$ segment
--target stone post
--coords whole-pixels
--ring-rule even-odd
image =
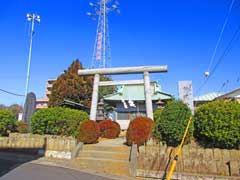
[[[98,100],[98,94],[99,84],[100,76],[99,74],[95,74],[94,77],[93,91],[92,96],[91,110],[90,113],[90,120],[94,120],[96,121],[97,108]]]
[[[153,112],[152,101],[151,94],[150,81],[149,72],[145,71],[144,72],[144,81],[145,95],[146,109],[147,117],[153,119]]]

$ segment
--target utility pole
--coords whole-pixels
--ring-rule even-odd
[[[30,38],[29,52],[28,61],[27,75],[26,79],[26,83],[25,96],[27,97],[29,87],[30,73],[31,62],[32,50],[33,37],[34,33],[34,29],[35,21],[38,22],[40,22],[40,16],[35,14],[27,14],[27,21],[29,21],[31,23]]]

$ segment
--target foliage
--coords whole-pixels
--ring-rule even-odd
[[[137,117],[131,121],[127,130],[127,134],[126,136],[128,145],[137,144],[138,146],[143,144],[144,143],[150,138],[152,130],[154,123],[152,119],[145,117]]]
[[[101,137],[106,138],[113,139],[118,137],[120,133],[120,125],[116,122],[114,122],[110,120],[104,120],[100,122],[99,121],[99,125],[98,123],[100,129],[101,135]]]
[[[0,136],[6,136],[10,133],[8,132],[14,132],[15,128],[16,118],[14,114],[14,113],[9,110],[5,109],[0,109]]]
[[[95,121],[89,120],[87,121],[85,121],[80,124],[79,131],[78,141],[81,142],[88,144],[91,144],[99,142],[98,141],[99,136],[100,138],[100,129],[98,125]]]
[[[7,106],[3,105],[5,104],[0,104],[0,109],[7,109]]]
[[[80,60],[75,60],[68,69],[68,70],[61,74],[53,84],[52,91],[52,92],[49,99],[49,107],[59,106],[64,103],[64,99],[67,99],[77,103],[80,103],[84,105],[89,107],[91,103],[91,99],[93,82],[93,77],[91,76],[80,76],[78,75],[78,71],[79,69],[83,69],[82,64],[78,61]]]
[[[77,103],[80,103],[88,107],[90,107],[93,87],[93,76],[79,76],[78,74],[78,70],[80,69],[84,69],[82,65],[79,60],[75,60],[68,69],[61,74],[53,84],[52,90],[51,94],[49,98],[49,104],[48,102],[49,107],[53,107],[62,105],[64,101],[64,99],[70,100]],[[116,87],[112,86],[108,86],[110,87],[100,87],[99,90],[99,98],[102,98],[104,95],[113,93]],[[100,79],[102,81],[106,81],[113,80],[109,77],[105,76],[101,76]]]
[[[160,118],[161,112],[162,114],[163,109],[157,109],[155,110],[153,116],[154,114],[154,121],[155,121]]]
[[[23,107],[22,106],[17,104],[13,104],[9,106],[6,106],[2,104],[0,104],[0,109],[7,109],[14,113],[16,117],[17,118],[18,118],[18,114],[23,111]]]
[[[17,119],[19,113],[23,111],[23,107],[21,105],[15,104],[13,104],[9,106],[8,109],[14,113]]]
[[[16,131],[20,133],[27,133],[28,131],[28,124],[26,122],[22,121],[17,121],[16,124]]]
[[[188,107],[187,105],[180,101],[175,100],[167,103],[166,107],[163,110],[159,118],[155,120],[156,124],[154,130],[154,137],[167,143],[167,145],[174,146],[175,146],[179,145],[183,136],[186,127],[188,122],[191,115],[191,111]],[[189,130],[189,131],[186,137],[186,142],[190,141],[192,137],[193,133],[193,124],[191,124]]]
[[[214,101],[203,105],[199,106],[195,112],[194,121],[194,127],[195,129],[194,134],[197,139],[204,145],[208,147],[227,148],[227,149],[236,148],[240,148],[240,104],[235,102]]]
[[[50,108],[42,109],[34,113],[31,118],[31,127],[32,133],[37,134],[45,134],[58,135],[71,136],[76,137],[78,134],[78,129],[80,122],[88,119],[88,116],[86,112],[67,108],[57,107],[53,107],[55,108]]]
[[[113,94],[116,90],[116,86],[100,86],[99,89],[99,99],[103,98],[105,95]],[[100,77],[100,81],[112,81],[112,78],[110,77],[101,75]]]

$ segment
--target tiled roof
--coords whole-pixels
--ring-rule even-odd
[[[194,101],[211,101],[218,97],[222,95],[224,93],[211,92],[213,93],[210,93],[197,97],[194,98]]]
[[[217,99],[225,99],[228,98],[226,99],[231,98],[236,98],[240,97],[240,88],[239,88],[237,89],[236,89],[228,93],[222,95],[216,98]]]
[[[116,101],[127,100],[140,101],[144,101],[145,99],[144,89],[144,85],[142,84],[138,84],[140,85],[125,85],[120,87],[116,93],[109,95],[105,96],[104,99],[106,101]],[[160,85],[155,82],[152,82],[151,84],[151,88],[152,100],[157,100],[161,99],[163,100],[172,99],[172,96],[169,94],[165,94],[167,93],[160,92]]]

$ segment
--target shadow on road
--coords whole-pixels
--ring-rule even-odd
[[[13,148],[0,148],[0,177],[1,177],[12,170],[19,166],[23,164],[40,158],[44,156],[44,151],[45,153],[46,146],[44,145],[43,148],[39,149],[40,148]],[[43,143],[45,144],[47,143]]]

